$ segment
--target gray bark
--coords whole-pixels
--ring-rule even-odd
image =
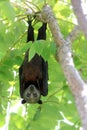
[[[86,38],[87,38],[87,14],[84,14],[81,4],[81,0],[71,0],[71,1],[75,15],[76,15],[78,23],[80,26]]]

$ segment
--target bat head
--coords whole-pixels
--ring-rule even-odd
[[[30,84],[25,90],[23,96],[24,100],[28,103],[37,103],[40,99],[40,95],[41,97],[40,91],[34,86],[36,85]]]

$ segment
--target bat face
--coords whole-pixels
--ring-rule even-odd
[[[41,95],[39,90],[35,87],[36,86],[32,84],[28,86],[25,90],[23,94],[23,96],[24,100],[28,103],[37,103],[39,100]]]

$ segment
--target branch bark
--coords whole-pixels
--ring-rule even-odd
[[[67,79],[70,86],[71,91],[75,99],[77,109],[82,121],[82,130],[87,130],[87,86],[83,80],[81,78],[78,71],[76,69],[73,62],[71,48],[71,40],[72,42],[75,38],[75,37],[74,33],[77,35],[79,33],[75,33],[76,32],[75,29],[70,33],[72,34],[69,34],[66,40],[64,39],[62,34],[61,33],[56,19],[55,18],[51,8],[49,5],[45,5],[42,10],[40,16],[37,18],[44,22],[47,22],[48,24],[55,41],[57,46],[57,56],[58,60],[60,63],[62,67],[63,73],[64,71],[65,76]]]
[[[86,13],[86,16],[83,12],[81,5],[81,0],[71,0],[71,1],[75,15],[76,15],[78,22],[81,27],[81,28],[84,33],[85,37],[87,37],[87,25],[86,27],[87,23],[87,17],[86,19],[87,15]]]

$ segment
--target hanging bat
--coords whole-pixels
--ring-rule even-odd
[[[24,60],[22,64],[19,69],[19,74],[20,90],[20,95],[22,99],[23,97],[22,104],[27,103],[37,103],[42,104],[42,102],[40,98],[41,98],[41,95],[46,96],[48,93],[48,64],[42,57],[37,54],[35,54],[35,55],[29,62],[28,58],[29,60],[29,51],[28,49],[25,55]],[[37,40],[42,40],[40,39],[46,40],[46,28],[47,24],[45,23],[43,23],[43,24],[38,31],[38,35]],[[32,41],[33,43],[34,39],[34,30],[31,23],[32,23],[32,21],[28,21],[29,26],[28,29],[27,42]]]

